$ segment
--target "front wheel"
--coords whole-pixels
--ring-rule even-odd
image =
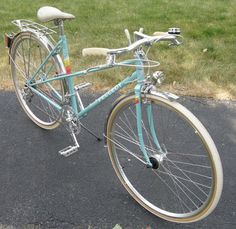
[[[197,118],[188,110],[177,102],[173,102],[153,95],[146,95],[142,102],[142,129],[145,148],[153,164],[153,168],[147,168],[143,153],[141,152],[136,122],[136,100],[134,94],[124,98],[115,105],[108,118],[106,132],[108,150],[111,161],[117,175],[124,186],[136,201],[149,211],[154,214],[166,220],[175,222],[186,223],[197,221],[205,217],[213,211],[217,204],[221,195],[223,183],[223,175],[221,161],[214,143],[207,131]],[[153,129],[150,125],[150,116],[147,111],[150,110],[150,106],[152,111],[155,134],[156,137],[153,136]],[[157,147],[156,140],[153,138],[157,138],[161,149]]]

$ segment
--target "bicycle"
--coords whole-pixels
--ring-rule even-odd
[[[26,20],[16,20],[12,22],[21,29],[15,34],[6,34],[6,40],[9,51],[9,57],[11,68],[11,72],[17,97],[24,111],[33,122],[43,129],[51,130],[63,123],[67,128],[72,137],[74,144],[59,151],[62,156],[69,156],[78,150],[79,144],[76,137],[80,131],[81,127],[95,135],[80,122],[91,111],[109,97],[131,83],[135,83],[134,90],[118,98],[113,104],[106,121],[104,135],[105,143],[114,169],[122,184],[133,198],[142,206],[150,212],[159,217],[172,222],[187,223],[201,220],[212,212],[220,199],[223,183],[223,174],[221,161],[214,142],[205,128],[197,118],[186,108],[178,103],[178,96],[156,89],[163,81],[163,72],[159,71],[152,72],[151,68],[159,66],[159,62],[148,59],[146,49],[150,49],[153,44],[164,41],[168,41],[173,45],[179,45],[180,29],[172,28],[165,32],[157,32],[150,36],[143,33],[143,29],[134,32],[134,39],[132,43],[128,30],[124,30],[130,44],[126,47],[116,49],[100,48],[87,48],[82,51],[83,55],[100,55],[106,57],[106,63],[73,73],[71,71],[67,40],[64,30],[64,20],[75,18],[74,15],[66,13],[52,7],[43,7],[38,10],[38,19],[43,22],[53,21],[59,32],[59,38],[56,42],[53,37],[56,31],[41,24]],[[89,83],[74,84],[73,78],[82,76],[116,67],[126,67],[136,67],[131,75],[126,77],[114,87],[85,107],[80,96],[81,89],[87,87]],[[117,62],[115,58],[129,52],[133,52],[134,58]]]

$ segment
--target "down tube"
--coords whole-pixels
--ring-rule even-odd
[[[79,112],[78,116],[81,118],[85,117],[90,111],[101,103],[116,92],[118,91],[130,83],[137,79],[137,74],[135,71],[131,76],[126,78],[118,84],[115,86],[110,90],[101,96],[92,103],[89,105],[83,110]]]

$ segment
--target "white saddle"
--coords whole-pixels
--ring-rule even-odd
[[[43,6],[45,7],[42,7],[38,10],[37,15],[38,19],[43,22],[46,22],[57,19],[74,19],[75,17],[74,15],[60,11],[60,10],[54,7],[47,6]]]

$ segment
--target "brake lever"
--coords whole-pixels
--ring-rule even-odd
[[[128,40],[129,45],[131,45],[132,44],[130,34],[128,29],[125,29],[124,31],[126,36]]]
[[[181,41],[177,40],[178,39],[173,39],[173,41],[168,45],[169,47],[172,46],[178,46],[183,44],[183,37],[179,35],[177,36],[181,38]]]

